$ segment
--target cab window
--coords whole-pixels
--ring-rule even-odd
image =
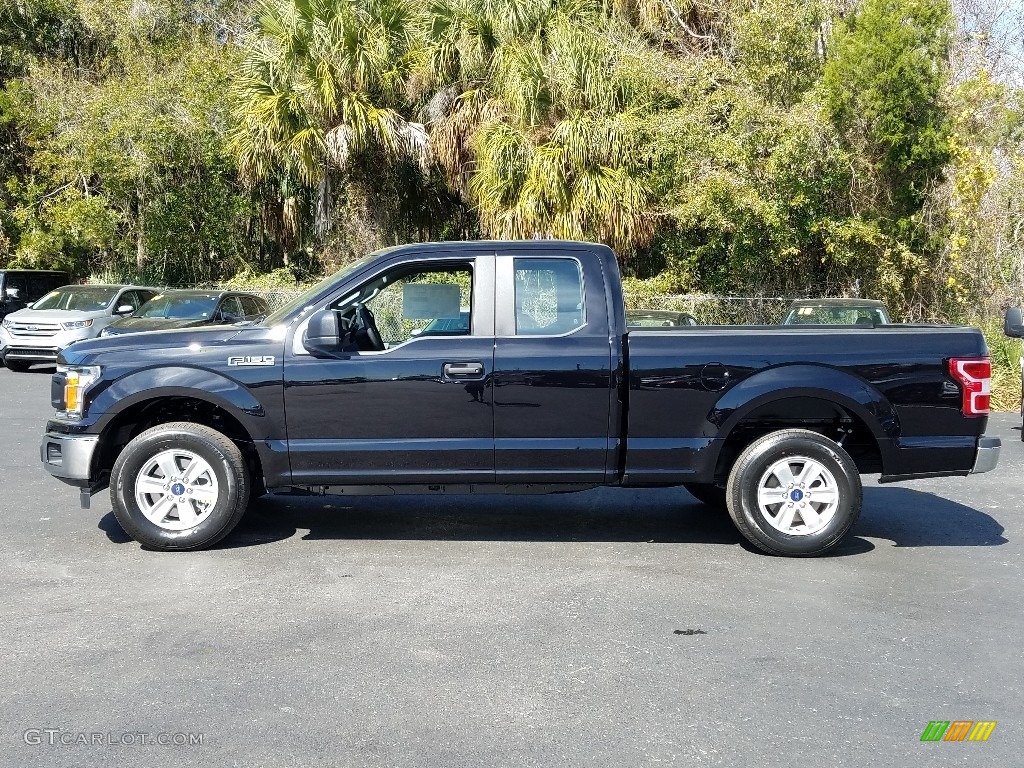
[[[583,326],[585,322],[585,313],[581,270],[579,263],[575,259],[557,258],[516,258],[514,262],[515,278],[515,315],[517,335],[558,335],[568,333]]]
[[[335,304],[351,328],[361,351],[379,351],[395,347],[415,339],[436,336],[454,337],[471,335],[472,329],[472,270],[469,264],[435,266],[392,271],[363,286],[356,295],[346,297]],[[365,338],[364,317],[360,317],[359,306],[367,312],[379,335],[380,344]]]

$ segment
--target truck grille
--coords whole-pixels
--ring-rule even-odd
[[[13,336],[33,338],[42,338],[51,337],[63,330],[59,324],[45,323],[31,323],[30,322],[10,322],[6,330]]]

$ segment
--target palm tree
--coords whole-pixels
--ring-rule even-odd
[[[658,105],[637,62],[659,60],[634,29],[600,0],[435,0],[429,8],[428,76],[423,81],[434,92],[425,109],[435,156],[446,169],[451,185],[463,191],[478,208],[482,229],[492,236],[521,238],[536,235],[599,239],[627,251],[646,241],[652,230],[650,191],[644,181],[636,139],[640,122]]]
[[[318,236],[325,235],[332,218],[334,171],[345,171],[354,153],[373,152],[392,157],[407,153],[426,163],[428,147],[424,127],[405,121],[398,110],[404,104],[406,81],[421,56],[424,18],[410,0],[266,0],[260,7],[260,29],[246,44],[246,54],[233,88],[236,124],[231,140],[244,176],[256,182],[275,177],[294,177],[304,184],[317,187],[315,225]]]

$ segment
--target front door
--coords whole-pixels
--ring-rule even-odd
[[[326,485],[408,483],[490,483],[495,479],[492,406],[494,337],[493,324],[494,258],[489,253],[468,257],[462,252],[448,259],[441,253],[426,259],[406,259],[367,278],[360,287],[346,288],[330,302],[343,316],[359,303],[369,310],[385,348],[378,350],[356,351],[325,360],[306,354],[299,343],[292,344],[285,368],[285,396],[293,483]]]

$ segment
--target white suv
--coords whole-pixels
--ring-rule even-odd
[[[89,284],[65,286],[50,292],[29,307],[7,315],[0,326],[0,352],[7,367],[13,371],[25,371],[34,363],[55,363],[59,352],[74,342],[98,336],[101,330],[118,318],[131,314],[147,301],[158,293],[158,289],[134,286]]]

